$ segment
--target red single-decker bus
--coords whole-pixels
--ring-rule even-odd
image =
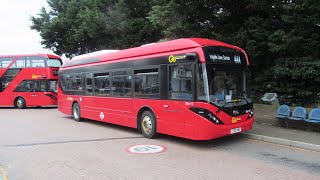
[[[251,130],[254,121],[253,112],[253,103],[249,96],[248,77],[248,68],[249,62],[245,51],[238,47],[214,40],[195,38],[187,38],[146,45],[139,47],[107,53],[97,53],[73,58],[61,67],[59,73],[58,109],[65,114],[72,115],[75,120],[79,121],[83,118],[136,128],[147,138],[153,138],[159,133],[181,137],[194,140],[207,140]]]
[[[57,105],[58,71],[62,64],[62,61],[60,57],[55,55],[49,54],[22,54],[18,55],[1,55],[0,58],[0,106],[13,106],[20,109],[24,108],[28,106],[42,106]]]

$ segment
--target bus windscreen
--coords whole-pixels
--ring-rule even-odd
[[[61,60],[57,59],[48,59],[47,62],[47,66],[50,67],[61,67],[62,65],[62,64]]]

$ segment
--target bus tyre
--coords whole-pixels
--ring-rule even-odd
[[[15,107],[20,109],[24,109],[26,106],[26,100],[25,102],[24,98],[20,97],[15,101]]]
[[[151,139],[156,137],[157,136],[156,127],[156,122],[155,117],[153,113],[149,111],[144,111],[141,116],[140,123],[141,131],[144,137]]]
[[[74,103],[72,107],[72,112],[73,118],[74,120],[79,122],[82,121],[80,111],[80,107],[78,103]]]

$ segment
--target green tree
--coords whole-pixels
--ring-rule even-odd
[[[316,99],[317,84],[307,83],[307,90],[305,81],[312,82],[317,80],[309,73],[316,71],[320,60],[320,4],[315,0],[203,0],[196,1],[190,0],[150,0],[136,1],[114,0],[47,0],[51,9],[47,11],[43,8],[38,15],[31,17],[32,24],[31,28],[37,30],[43,39],[42,44],[57,53],[72,56],[102,49],[121,49],[157,41],[161,39],[174,39],[184,37],[203,37],[218,40],[237,45],[246,50],[249,56],[254,79],[253,84],[256,98],[267,91],[277,92],[284,97],[296,94],[298,98],[307,100]],[[299,65],[290,65],[290,63],[298,63]],[[299,94],[293,91],[299,89]],[[277,82],[282,82],[281,87]],[[285,75],[279,73],[285,71]]]
[[[98,5],[98,1],[76,0],[63,1],[57,0],[48,0],[48,3],[51,9],[47,12],[43,7],[37,17],[33,16],[31,18],[32,24],[30,28],[39,31],[43,40],[41,43],[47,48],[52,50],[58,54],[65,54],[69,56],[76,54],[82,54],[97,50],[105,46],[105,39],[107,38],[107,34],[105,30],[105,16]]]
[[[70,57],[75,55],[82,54],[103,49],[115,49],[132,47],[159,40],[160,33],[152,26],[150,21],[146,17],[154,2],[149,1],[133,2],[129,2],[122,0],[70,0],[66,1],[56,0],[47,0],[51,10],[46,11],[43,7],[37,17],[32,15],[31,20],[32,23],[31,28],[39,32],[42,38],[42,45],[58,54],[65,54]]]
[[[256,37],[246,42],[245,46],[250,54],[253,56],[254,72],[256,78],[254,83],[255,93],[258,96],[268,91],[276,92],[288,102],[292,103],[297,100],[305,104],[316,103],[312,101],[320,99],[320,95],[317,86],[317,71],[311,70],[319,68],[320,61],[319,51],[320,41],[319,35],[320,29],[320,18],[319,14],[320,4],[313,0],[296,0],[294,1],[282,1],[274,2],[271,7],[274,11],[268,10],[269,14],[267,18],[259,16],[251,17],[250,21],[246,21],[247,30],[241,31],[241,36],[245,37],[248,33]],[[252,9],[260,9],[256,6],[253,6]],[[265,40],[258,40],[258,37],[261,37]],[[259,23],[261,28],[259,30]]]

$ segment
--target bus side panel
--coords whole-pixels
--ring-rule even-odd
[[[0,106],[13,106],[14,100],[13,96],[8,94],[9,93],[4,92],[0,92]]]
[[[159,111],[159,119],[161,119],[161,123],[159,129],[158,128],[159,133],[162,133],[171,135],[179,137],[184,137],[185,135],[185,124],[188,119],[188,113],[185,108],[178,103],[174,101],[168,100],[170,101],[161,101],[161,105]]]
[[[83,101],[83,106],[82,117],[94,120],[116,124],[135,128],[136,127],[136,123],[132,110],[132,99],[128,98],[118,98],[104,97],[100,97],[94,96],[96,97],[88,96],[84,96],[82,97]]]
[[[144,107],[150,108],[153,113],[155,114],[157,126],[157,132],[163,134],[171,135],[173,136],[184,137],[185,119],[187,118],[185,109],[176,103],[172,101],[143,99],[134,99],[134,104],[133,102],[135,115],[137,118],[139,110]]]
[[[59,111],[60,111],[65,114],[70,115],[72,114],[72,102],[73,102],[72,100],[73,98],[67,95],[61,94],[63,93],[58,93],[58,107]],[[61,91],[60,87],[58,91],[61,92]]]
[[[54,99],[44,94],[49,93],[47,94],[52,94],[54,93],[42,92],[12,92],[8,99],[10,99],[8,103],[13,105],[14,100],[16,97],[20,97],[24,98],[26,102],[26,106],[44,106],[53,105],[57,105],[57,100]]]

